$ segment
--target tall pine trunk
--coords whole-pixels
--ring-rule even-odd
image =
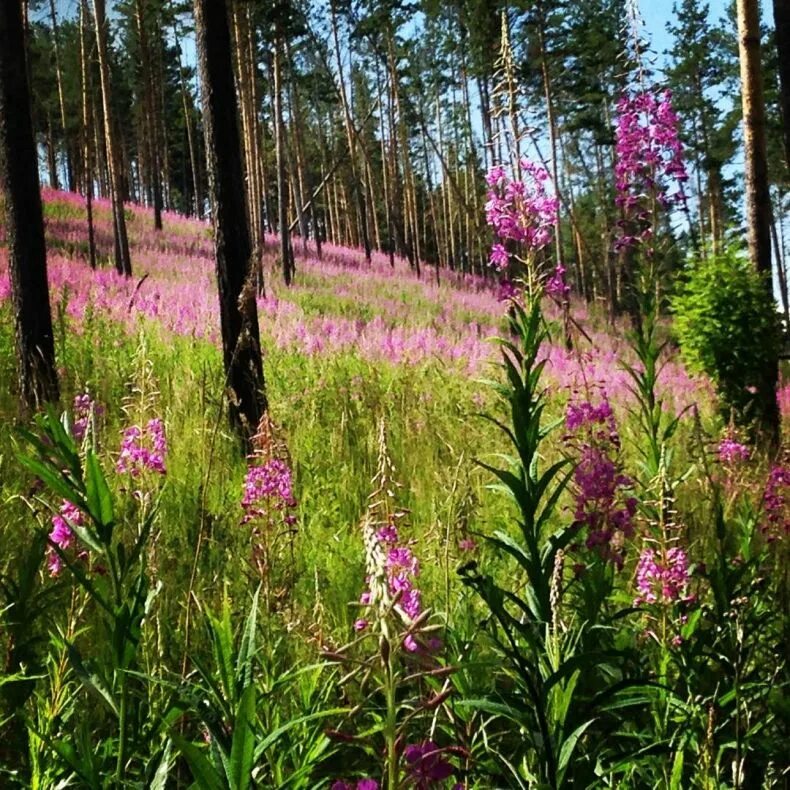
[[[286,174],[285,136],[283,116],[282,51],[282,37],[278,28],[275,35],[273,62],[274,120],[275,128],[278,201],[278,221],[280,237],[282,270],[285,284],[290,287],[293,275],[293,266],[288,219],[288,186]]]
[[[110,71],[108,57],[107,26],[105,0],[93,0],[94,13],[104,121],[104,132],[109,180],[109,185],[112,202],[115,238],[114,251],[116,271],[131,278],[132,270],[123,202],[122,163],[121,153],[115,134],[111,104]]]
[[[767,166],[765,116],[760,49],[759,10],[758,0],[738,0],[737,7],[741,84],[742,90],[743,124],[747,208],[746,212],[749,252],[753,264],[765,279],[766,286],[773,301],[771,257],[771,207]],[[758,389],[759,412],[756,416],[768,440],[774,446],[778,445],[780,427],[776,391],[778,379],[778,359],[773,359],[767,365]]]
[[[20,2],[0,2],[0,181],[5,187],[10,276],[15,320],[15,334],[20,398],[24,408],[34,410],[44,402],[57,400],[59,396],[47,276],[43,216],[38,175],[38,165],[32,126],[24,43],[24,32]]]
[[[254,281],[255,274],[251,265],[252,252],[247,218],[237,104],[234,88],[229,25],[225,0],[193,0],[202,89],[203,115],[215,245],[216,267],[219,296],[224,365],[231,423],[247,447],[267,407],[265,392]]]
[[[92,269],[97,267],[94,224],[93,219],[93,180],[91,146],[91,133],[89,96],[91,84],[88,58],[87,35],[87,0],[81,0],[79,29],[80,39],[80,60],[82,107],[83,159],[83,172],[87,222],[88,228],[89,262]]]

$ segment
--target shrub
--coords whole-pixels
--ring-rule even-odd
[[[769,294],[763,277],[754,270],[746,256],[737,248],[730,247],[722,253],[694,262],[688,267],[684,281],[672,301],[675,334],[686,362],[690,368],[711,377],[719,393],[722,412],[728,417],[731,411],[738,423],[760,418],[759,392],[767,370],[776,365],[780,339],[780,325],[774,301]]]

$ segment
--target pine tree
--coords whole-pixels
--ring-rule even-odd
[[[36,409],[45,401],[58,400],[58,388],[46,264],[46,252],[36,153],[33,135],[24,43],[24,33],[20,2],[0,2],[0,183],[5,186],[10,273],[15,321],[15,331],[20,397],[25,409]]]
[[[737,12],[742,94],[748,242],[752,263],[765,279],[766,287],[772,295],[770,224],[771,211],[766,150],[765,116],[760,49],[759,0],[737,0]],[[756,416],[769,440],[774,446],[778,445],[780,425],[776,391],[778,376],[778,359],[767,365],[758,393],[761,401],[760,413]]]
[[[251,263],[252,252],[244,187],[237,101],[234,87],[228,9],[225,0],[195,0],[194,7],[203,103],[203,118],[212,209],[224,363],[231,423],[247,446],[267,408],[265,393],[253,270]]]

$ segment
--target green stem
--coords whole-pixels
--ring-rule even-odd
[[[397,716],[395,686],[394,677],[389,659],[384,666],[385,675],[386,713],[385,736],[387,760],[387,790],[397,790],[398,784],[398,765],[396,744],[397,738]]]
[[[120,786],[124,780],[126,757],[127,733],[127,696],[126,679],[123,673],[120,680],[121,685],[120,690],[119,731],[119,741],[116,771],[116,779]]]

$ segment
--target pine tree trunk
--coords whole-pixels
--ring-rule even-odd
[[[278,29],[275,39],[273,62],[273,79],[277,176],[278,198],[278,221],[280,237],[282,271],[285,284],[289,287],[292,282],[293,270],[288,219],[288,187],[286,173],[285,138],[283,115],[283,91],[281,70],[282,54],[282,43],[280,34]]]
[[[773,6],[775,25],[775,36],[778,58],[778,64],[780,95],[780,105],[782,116],[782,120],[786,165],[790,171],[790,0],[773,0]]]
[[[267,407],[265,393],[253,270],[251,264],[251,248],[242,171],[242,159],[238,120],[238,109],[234,88],[226,0],[194,0],[194,10],[202,89],[203,117],[212,208],[224,362],[231,423],[247,447]]]
[[[771,257],[771,207],[767,168],[765,114],[760,49],[759,8],[758,0],[738,0],[737,7],[742,98],[746,193],[747,209],[746,214],[750,257],[755,268],[764,276],[767,288],[773,301]],[[767,365],[758,389],[760,408],[757,417],[767,438],[773,446],[778,446],[780,427],[776,391],[778,379],[778,359],[774,359]]]
[[[56,80],[60,113],[61,131],[66,159],[67,183],[69,191],[75,190],[71,148],[68,143],[68,138],[66,126],[66,116],[60,56],[59,32],[55,4],[55,0],[50,0],[49,5],[53,34]]]
[[[47,401],[55,401],[59,396],[47,275],[43,217],[38,176],[38,165],[31,118],[31,106],[26,75],[26,62],[21,5],[17,2],[0,2],[0,181],[6,190],[6,220],[9,254],[9,266],[15,322],[15,335],[20,397],[23,408],[33,410]]]
[[[93,0],[94,15],[100,76],[104,123],[104,132],[109,178],[109,184],[112,200],[115,237],[115,268],[121,274],[131,278],[132,269],[124,211],[123,190],[121,167],[121,152],[115,137],[111,104],[110,72],[109,68],[105,0]]]
[[[367,222],[366,201],[363,183],[358,175],[358,171],[355,136],[353,132],[351,107],[347,96],[340,49],[335,0],[330,0],[331,18],[332,31],[336,61],[336,66],[338,71],[339,93],[341,100],[349,154],[352,182],[351,188],[355,197],[356,209],[359,219],[359,227],[365,253],[366,261],[371,262],[371,247]]]
[[[178,61],[179,83],[189,154],[192,185],[194,213],[198,217],[202,217],[203,201],[201,193],[198,163],[197,148],[194,138],[193,126],[190,109],[192,103],[187,87],[183,67],[181,63],[181,53],[180,40],[175,20],[173,27],[175,46],[178,52]]]
[[[145,0],[136,0],[135,8],[140,50],[143,87],[145,125],[145,139],[147,143],[147,151],[149,175],[149,183],[151,191],[154,213],[154,228],[158,231],[162,231],[162,191],[157,118],[158,114],[155,98],[154,78],[148,38],[148,33],[145,15]]]
[[[90,110],[89,98],[90,86],[87,38],[87,0],[81,0],[80,7],[80,56],[81,78],[82,108],[83,144],[84,185],[88,231],[89,262],[92,269],[96,269],[97,262],[96,255],[95,232],[93,218],[93,181],[91,147],[91,137]]]

